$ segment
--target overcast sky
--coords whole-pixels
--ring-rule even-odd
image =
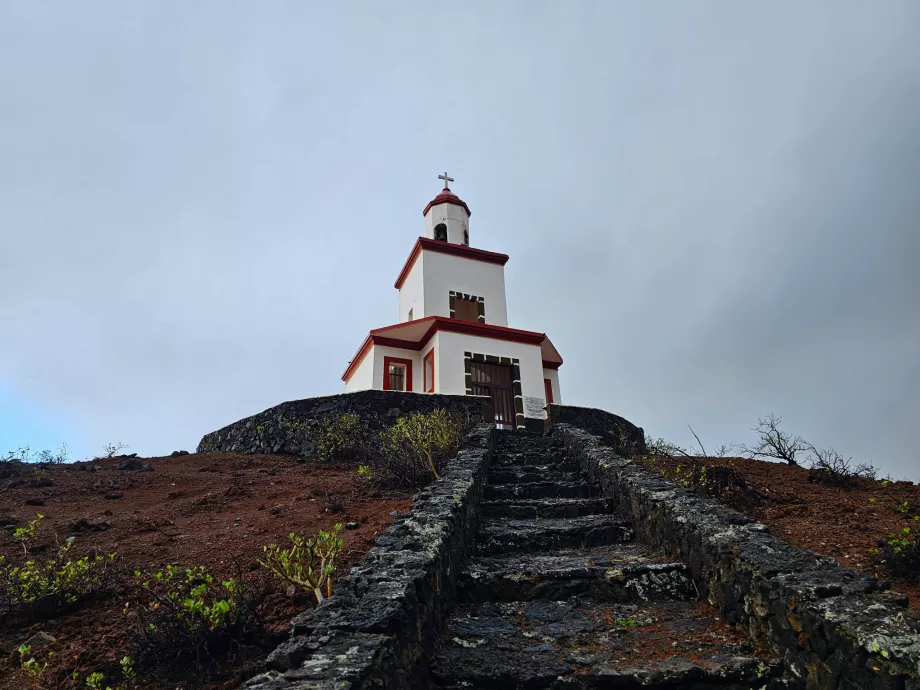
[[[616,411],[656,435],[689,445],[691,424],[707,445],[750,441],[758,415],[781,414],[789,430],[902,478],[920,479],[920,33],[920,2],[870,2],[386,2],[55,2],[0,0],[0,450],[68,444],[79,460],[118,440],[145,456],[195,447],[202,434],[285,400],[342,392],[341,374],[369,329],[397,322],[396,276],[424,223],[420,212],[440,188],[436,175],[446,169],[457,180],[451,187],[472,207],[471,245],[512,255],[506,271],[510,326],[547,332],[566,360],[560,372],[564,402]]]

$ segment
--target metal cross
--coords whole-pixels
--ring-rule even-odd
[[[454,181],[454,178],[448,177],[446,170],[443,175],[439,175],[438,178],[444,180],[444,189],[449,189],[449,183]]]

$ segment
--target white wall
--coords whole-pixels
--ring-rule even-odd
[[[434,239],[434,227],[440,223],[446,224],[448,232],[448,242],[464,245],[464,230],[469,230],[469,217],[463,208],[454,204],[442,203],[431,208],[425,218],[426,237]]]
[[[444,331],[438,331],[438,351],[436,355],[440,371],[439,392],[454,394],[465,394],[464,352],[471,352],[520,359],[522,396],[545,399],[541,350],[540,346],[492,339]]]
[[[373,378],[373,389],[383,390],[384,357],[393,357],[412,360],[412,392],[422,392],[421,352],[385,346],[374,345],[373,350],[374,359]]]
[[[424,316],[423,264],[425,260],[425,252],[421,251],[405,279],[402,286],[399,290],[399,317],[398,324],[408,321],[408,310],[413,309],[413,320],[418,319]]]
[[[345,391],[349,393],[362,390],[366,390],[374,388],[374,382],[373,378],[374,370],[374,356],[373,345],[371,351],[367,353],[359,365],[345,385]]]
[[[504,266],[436,252],[423,250],[424,264],[424,315],[450,317],[449,294],[450,290],[485,298],[485,323],[503,326],[508,326],[505,293]]]
[[[551,385],[553,397],[553,402],[556,404],[561,404],[562,402],[558,371],[553,369],[543,369],[543,375],[544,379],[548,379],[551,381]]]

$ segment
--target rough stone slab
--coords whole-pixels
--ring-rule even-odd
[[[561,498],[563,499],[533,499],[486,501],[482,504],[482,517],[535,518],[550,518],[575,517],[612,513],[613,503],[610,499],[599,498],[577,499]]]
[[[633,531],[629,523],[615,517],[604,515],[572,518],[530,519],[482,518],[476,549],[478,555],[491,556],[527,551],[533,552],[557,550],[567,548],[586,548],[625,542],[632,539]]]
[[[534,483],[491,485],[486,487],[485,500],[539,499],[544,498],[586,498],[600,495],[600,488],[595,484],[583,481],[575,482],[567,482],[543,481]]]
[[[489,475],[489,485],[500,485],[530,483],[538,483],[546,481],[550,478],[555,482],[574,483],[584,481],[580,471],[562,471],[555,469],[541,469],[534,466],[527,466],[520,469],[502,470],[493,470]]]
[[[589,596],[604,602],[648,601],[670,598],[686,599],[696,594],[695,587],[685,574],[686,567],[680,563],[654,562],[634,544],[584,550],[518,555],[501,558],[474,558],[463,570],[458,581],[458,600],[470,602],[544,600],[552,601],[565,600],[575,596]]]
[[[778,664],[751,657],[752,647],[738,642],[717,621],[696,616],[694,602],[670,602],[657,606],[620,605],[581,600],[576,601],[461,604],[445,631],[443,645],[432,667],[432,677],[438,688],[601,688],[605,687],[686,688],[762,688],[782,670]],[[673,621],[673,644],[666,642],[665,656],[657,661],[648,649],[639,649],[648,627],[667,630]],[[691,627],[680,621],[692,621]]]
[[[903,610],[903,600],[880,591],[876,580],[838,565],[831,559],[795,548],[772,535],[767,528],[710,499],[699,496],[641,468],[603,444],[598,437],[567,424],[554,424],[554,433],[565,440],[568,457],[579,460],[586,473],[601,483],[605,496],[616,501],[618,514],[633,520],[641,541],[683,560],[698,588],[721,612],[725,620],[739,625],[753,637],[782,654],[789,668],[811,688],[851,687],[899,690],[920,687],[920,617]]]

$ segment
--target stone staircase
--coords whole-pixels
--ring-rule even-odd
[[[474,557],[467,562],[458,582],[458,603],[448,621],[430,670],[430,687],[447,689],[576,688],[786,688],[781,662],[759,650],[717,617],[717,611],[699,600],[683,564],[670,561],[634,542],[632,525],[613,515],[611,502],[601,496],[600,486],[586,480],[578,466],[564,459],[560,442],[552,437],[506,432],[500,434],[486,490]]]

